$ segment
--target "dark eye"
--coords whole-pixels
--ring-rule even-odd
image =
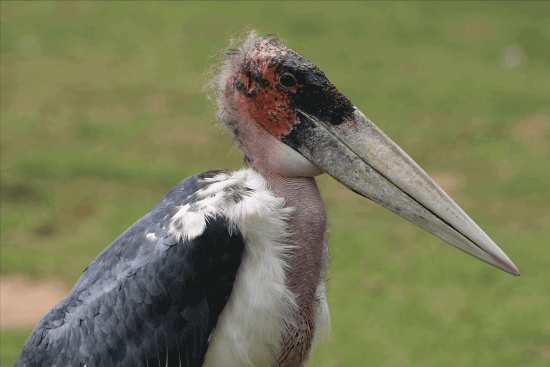
[[[279,79],[279,83],[283,86],[289,88],[296,86],[297,82],[296,78],[291,74],[290,73],[286,73],[282,75],[281,75]]]

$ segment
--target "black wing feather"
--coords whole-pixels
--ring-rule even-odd
[[[179,206],[197,202],[193,194],[199,189],[201,177],[214,177],[217,171],[209,171],[187,178],[175,187],[149,212],[114,241],[91,262],[71,292],[41,319],[26,342],[15,366],[175,366],[202,366],[208,346],[209,338],[231,293],[244,248],[244,239],[238,228],[232,227],[224,216],[209,218],[203,234],[190,241],[178,240],[167,231],[167,223]],[[147,233],[155,233],[156,242],[146,239]]]

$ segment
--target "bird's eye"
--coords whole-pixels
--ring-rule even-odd
[[[286,73],[282,75],[281,75],[279,79],[279,83],[284,87],[289,88],[296,86],[297,82],[296,78],[291,74],[290,73]]]

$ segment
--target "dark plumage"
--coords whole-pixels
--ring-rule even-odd
[[[225,217],[210,218],[203,234],[192,240],[176,239],[168,233],[167,226],[175,207],[197,202],[193,195],[201,185],[199,179],[213,176],[223,170],[213,170],[189,177],[181,182],[159,201],[152,210],[134,224],[98,255],[86,269],[73,290],[41,319],[27,341],[15,366],[173,366],[201,366],[208,347],[208,339],[231,293],[244,248],[244,240],[238,228],[230,228]],[[154,240],[146,239],[147,234],[155,234]]]

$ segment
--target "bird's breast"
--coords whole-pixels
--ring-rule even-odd
[[[289,340],[287,336],[293,333],[300,320],[299,316],[304,305],[308,306],[310,325],[307,352],[329,320],[324,288],[324,270],[327,264],[324,237],[326,214],[321,200],[322,209],[317,205],[299,208],[291,205],[298,203],[277,195],[270,184],[259,174],[250,168],[235,173],[230,180],[238,179],[241,186],[249,189],[243,199],[237,203],[230,203],[226,209],[229,220],[236,224],[245,238],[245,249],[230,298],[218,320],[216,327],[211,336],[204,366],[226,366],[263,365],[274,366],[285,351]],[[303,288],[303,282],[296,282],[297,273],[288,270],[299,265],[314,269],[315,276],[308,274],[307,286]],[[296,236],[295,231],[301,231],[305,225],[310,231],[306,235]],[[313,251],[313,239],[317,240],[315,251]]]

